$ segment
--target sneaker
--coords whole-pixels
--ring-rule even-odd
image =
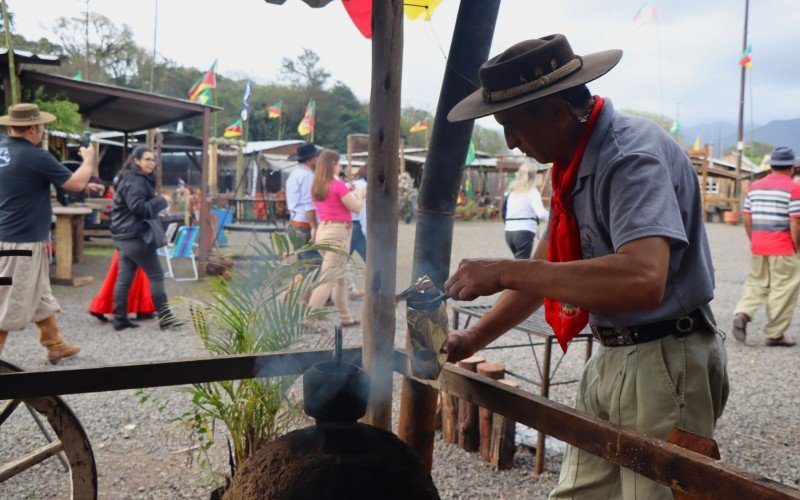
[[[746,327],[749,320],[748,316],[742,313],[738,313],[734,316],[733,327],[732,333],[735,339],[741,343],[745,343],[746,335]]]
[[[362,299],[365,295],[365,292],[361,290],[354,290],[350,292],[348,296],[349,300],[354,301]]]

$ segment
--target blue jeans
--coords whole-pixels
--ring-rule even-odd
[[[355,252],[359,254],[364,262],[366,262],[366,238],[362,230],[360,221],[353,220],[353,227],[350,245],[350,256]]]

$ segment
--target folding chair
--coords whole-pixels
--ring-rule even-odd
[[[165,257],[168,269],[164,276],[172,278],[175,281],[181,281],[198,280],[199,276],[196,261],[195,249],[199,235],[200,226],[183,226],[178,229],[174,243],[168,240],[168,245],[158,250],[158,254]],[[190,278],[176,278],[173,271],[172,262],[173,259],[191,259],[194,277]]]

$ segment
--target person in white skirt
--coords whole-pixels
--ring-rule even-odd
[[[530,163],[524,163],[518,169],[515,180],[509,185],[504,202],[505,239],[511,251],[516,259],[530,259],[540,220],[546,223],[549,213],[543,204],[541,194],[535,186],[534,181],[536,171]]]

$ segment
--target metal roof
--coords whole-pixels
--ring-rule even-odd
[[[34,87],[43,86],[46,93],[55,96],[61,95],[79,106],[79,111],[89,122],[91,127],[95,128],[125,132],[131,132],[154,128],[203,115],[206,108],[210,108],[212,112],[221,108],[206,106],[181,99],[120,87],[92,82],[80,81],[65,77],[24,70],[20,73],[20,79],[23,85]]]
[[[56,55],[42,54],[36,54],[28,51],[20,50],[13,50],[14,56],[15,64],[33,64],[55,66],[59,66],[61,63],[60,57]],[[8,61],[8,48],[0,48],[0,63],[4,63]]]

